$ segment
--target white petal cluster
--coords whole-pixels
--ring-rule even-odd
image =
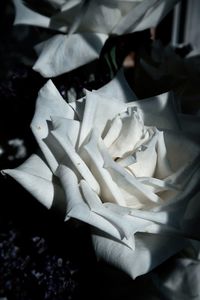
[[[14,178],[21,184],[35,197],[48,208],[57,206],[60,210],[65,212],[65,219],[75,218],[91,225],[95,251],[98,256],[120,268],[134,278],[147,272],[183,247],[188,238],[197,238],[198,233],[192,228],[193,218],[198,215],[194,208],[199,197],[197,192],[200,176],[199,145],[183,135],[172,105],[173,96],[169,93],[148,99],[138,101],[128,102],[129,99],[136,100],[131,91],[123,88],[126,84],[120,75],[104,87],[97,91],[86,91],[85,97],[75,102],[66,103],[50,79],[39,92],[34,117],[31,124],[32,130],[45,159],[35,154],[19,167],[13,170],[3,170]]]
[[[43,27],[55,30],[60,34],[55,34],[52,38],[39,44],[36,48],[39,57],[34,66],[34,70],[38,72],[43,76],[48,78],[56,76],[72,70],[98,58],[101,50],[106,40],[110,34],[121,34],[130,33],[136,31],[140,31],[151,27],[155,27],[160,22],[179,0],[130,0],[126,1],[106,0],[97,0],[99,1],[85,0],[45,0],[46,4],[51,5],[53,12],[51,16],[46,16],[32,10],[24,4],[22,0],[13,0],[16,9],[15,24],[23,24]]]

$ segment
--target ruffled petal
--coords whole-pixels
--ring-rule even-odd
[[[114,161],[106,149],[102,141],[100,139],[99,144],[100,151],[104,161],[104,168],[109,171],[113,180],[117,185],[120,189],[121,192],[124,197],[125,201],[126,202],[124,206],[128,206],[140,209],[144,206],[149,208],[153,205],[159,204],[163,203],[159,196],[155,194],[139,181],[137,179],[133,174],[129,174],[124,168]]]
[[[122,121],[122,127],[120,133],[118,137],[112,144],[109,148],[109,152],[114,159],[117,158],[121,158],[127,156],[127,154],[132,152],[136,149],[135,148],[139,141],[143,138],[144,132],[144,125],[137,108],[135,107],[131,108],[129,107],[126,113],[125,113],[121,115]]]
[[[99,132],[101,136],[105,130],[106,132],[106,127],[107,123],[113,119],[117,114],[122,112],[126,110],[126,107],[124,103],[122,103],[116,99],[108,99],[99,94],[95,92],[92,92],[86,91],[86,99],[84,113],[82,121],[81,130],[80,128],[79,148],[83,143],[87,142],[87,138],[88,138],[93,128],[97,128]]]

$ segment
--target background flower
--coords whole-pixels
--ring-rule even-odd
[[[86,91],[86,96],[78,101],[67,104],[50,80],[40,91],[31,127],[44,156],[45,160],[39,155],[32,155],[23,165],[13,170],[4,170],[4,172],[12,176],[48,208],[54,207],[65,214],[65,219],[74,218],[92,225],[92,233],[94,245],[97,256],[125,271],[134,278],[147,272],[178,251],[186,245],[188,238],[199,238],[199,233],[193,227],[198,223],[197,213],[199,174],[199,145],[190,138],[185,137],[181,132],[179,123],[173,109],[173,99],[172,94],[164,94],[153,98],[140,101],[127,102],[127,100],[137,100],[131,92],[120,72],[117,78],[99,90],[91,92]],[[185,150],[180,153],[180,148]]]
[[[106,40],[110,34],[123,34],[143,30],[151,27],[155,27],[179,0],[166,0],[120,1],[75,1],[38,1],[29,1],[13,0],[16,8],[16,13],[15,24],[24,24],[38,26],[60,31],[60,34],[56,34],[48,40],[39,44],[36,48],[39,57],[34,66],[34,70],[39,72],[45,77],[53,77],[72,70],[98,58],[101,50]],[[69,33],[65,36],[63,33]]]

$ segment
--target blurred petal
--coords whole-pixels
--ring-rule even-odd
[[[112,31],[112,33],[117,34],[122,34],[130,32],[138,31],[153,27],[156,27],[158,24],[175,5],[179,0],[144,0],[141,4],[137,6],[121,19]]]
[[[14,24],[16,25],[21,24],[31,25],[35,26],[39,26],[47,28],[49,27],[50,19],[47,17],[35,12],[24,5],[22,0],[13,0],[13,4],[14,2],[16,12]]]
[[[158,274],[154,274],[155,283],[156,287],[159,291],[162,297],[167,300],[189,300],[187,299],[199,300],[200,296],[200,288],[199,284],[200,280],[200,261],[195,259],[187,258],[177,258],[170,261],[170,266],[169,270],[165,268],[165,273],[160,276]]]
[[[34,70],[38,72],[45,77],[54,77],[77,68],[94,60],[98,58],[102,47],[104,43],[108,36],[104,34],[98,34],[86,33],[84,34],[80,34],[64,35],[60,34],[56,35],[48,40],[39,45],[39,50],[40,54],[38,59],[33,67]]]

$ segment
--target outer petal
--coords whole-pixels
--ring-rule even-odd
[[[40,157],[36,155],[32,155],[28,160],[16,169],[3,170],[3,173],[7,174],[14,178],[18,182],[29,192],[40,202],[46,207],[51,208],[54,204],[61,212],[65,211],[65,198],[64,193],[61,187],[51,171],[48,167]]]
[[[98,58],[102,47],[104,43],[108,36],[105,34],[99,34],[85,33],[83,34],[79,34],[65,35],[59,34],[53,37],[39,45],[39,49],[40,55],[38,59],[33,67],[34,70],[39,72],[42,76],[47,77],[54,77],[77,68],[94,60]]]
[[[97,257],[104,260],[109,263],[122,270],[134,279],[139,276],[148,272],[155,267],[161,263],[169,257],[177,252],[185,246],[185,240],[181,238],[175,237],[168,237],[164,235],[142,233],[138,233],[135,237],[135,250],[130,249],[117,241],[107,236],[99,231],[94,231],[92,236],[93,240],[94,247]]]
[[[65,102],[50,79],[46,84],[40,91],[37,100],[35,112],[33,119],[31,123],[31,127],[37,141],[49,165],[54,172],[58,165],[55,155],[58,151],[57,152],[56,144],[48,140],[48,146],[46,143],[45,139],[48,137],[51,125],[51,116],[57,116],[72,119],[74,118],[74,112],[72,108]],[[51,149],[49,149],[49,143],[51,143]]]
[[[15,25],[22,24],[30,25],[39,26],[47,28],[49,27],[50,19],[47,17],[35,12],[28,8],[24,5],[22,0],[13,0],[15,6],[16,12],[16,14],[14,23]]]

